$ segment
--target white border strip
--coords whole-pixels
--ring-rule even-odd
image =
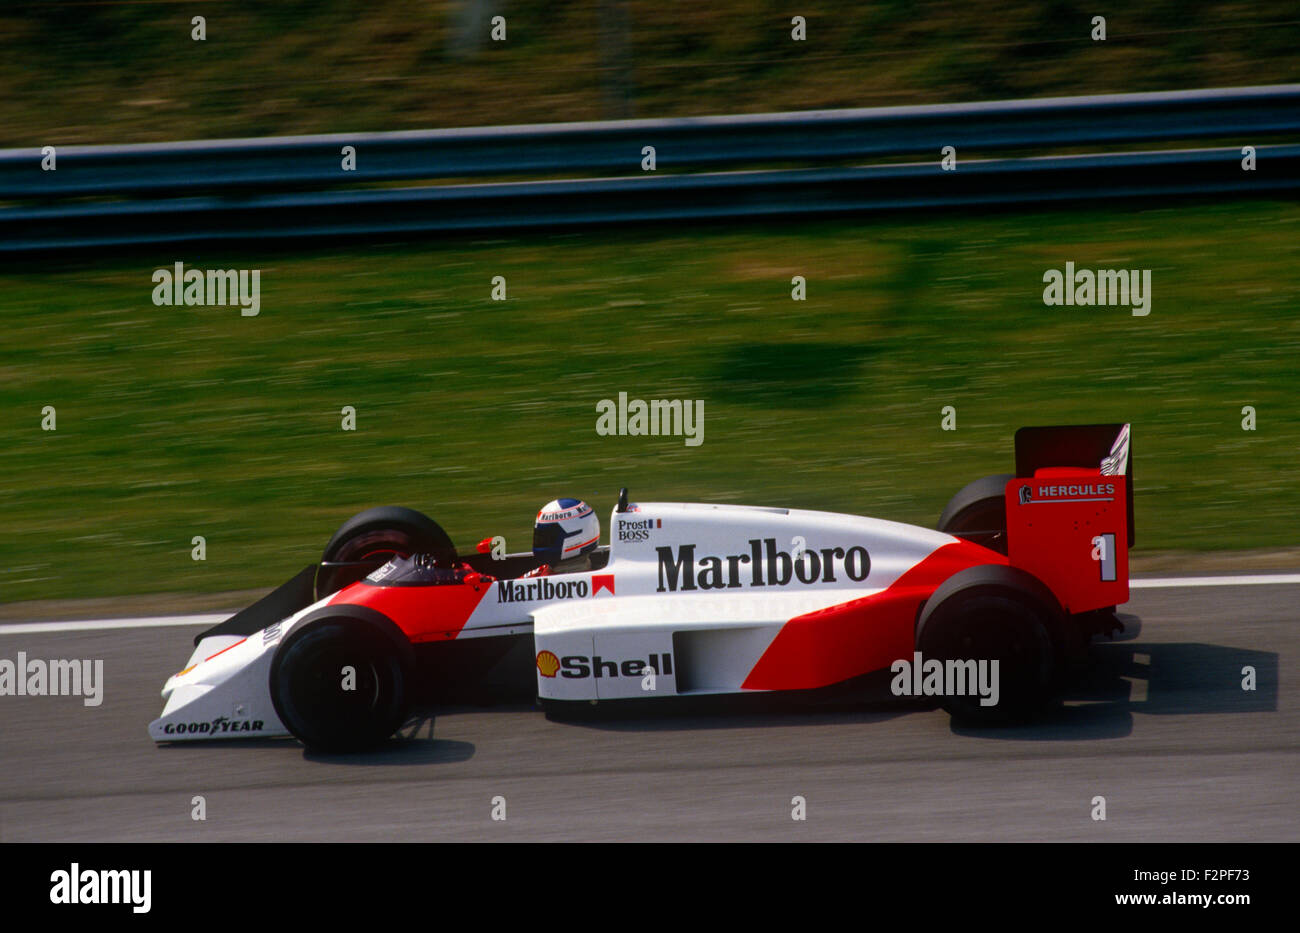
[[[1171,577],[1130,579],[1129,589],[1249,585],[1287,584],[1300,584],[1300,574],[1271,574],[1266,575],[1213,576],[1207,577]]]
[[[234,615],[233,611],[228,613],[196,615],[59,622],[45,622],[6,624],[0,622],[0,634],[28,634],[164,627],[215,625]]]

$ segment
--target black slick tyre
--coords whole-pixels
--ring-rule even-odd
[[[915,643],[923,662],[940,661],[946,671],[962,667],[963,693],[948,692],[955,678],[945,678],[942,705],[961,725],[982,727],[1027,722],[1050,702],[1055,684],[1057,653],[1053,637],[1062,625],[1060,609],[1046,587],[1023,571],[999,565],[986,565],[964,570],[940,586],[925,606],[918,621]],[[996,702],[986,705],[993,696],[982,696],[970,681],[982,664],[996,687]]]
[[[937,530],[973,541],[1005,555],[1007,551],[1005,489],[1006,483],[1015,478],[1014,474],[997,474],[980,478],[968,484],[952,497],[942,513],[937,526]]]
[[[326,752],[349,752],[371,749],[389,737],[406,721],[412,673],[409,644],[404,651],[394,638],[375,626],[353,618],[328,616],[309,623],[291,633],[278,648],[271,664],[270,689],[274,708],[285,727],[311,750]]]
[[[342,524],[326,546],[316,581],[315,596],[320,599],[359,579],[394,557],[406,557],[418,553],[432,554],[436,562],[449,567],[456,561],[455,548],[445,531],[432,519],[416,510],[395,506],[384,506],[364,510]]]

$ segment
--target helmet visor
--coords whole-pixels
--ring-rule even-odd
[[[534,527],[533,550],[535,554],[559,557],[562,553],[566,532],[559,523],[545,523]]]

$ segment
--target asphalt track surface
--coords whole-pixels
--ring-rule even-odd
[[[1300,837],[1300,694],[1296,673],[1300,650],[1300,581],[1286,584],[1135,588],[1122,616],[1130,630],[1119,639],[1094,645],[1092,671],[1045,722],[1009,730],[959,731],[942,711],[910,704],[755,710],[699,709],[557,722],[525,704],[443,710],[376,753],[331,758],[310,755],[294,740],[251,740],[154,746],[145,727],[161,710],[160,686],[189,656],[193,626],[92,629],[0,626],[0,657],[103,658],[105,674],[103,705],[88,709],[79,697],[0,696],[0,841],[165,841],[746,840],[937,841],[1297,841]],[[1243,666],[1257,670],[1257,690],[1241,690]],[[806,821],[790,818],[795,795],[806,800]],[[192,820],[193,797],[205,797],[206,821]],[[492,819],[495,797],[505,797],[505,821]],[[1091,818],[1098,797],[1105,797],[1106,820]]]

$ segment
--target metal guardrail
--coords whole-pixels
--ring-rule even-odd
[[[756,172],[736,172],[632,178],[435,186],[413,188],[255,196],[238,199],[192,198],[105,205],[81,203],[0,211],[0,252],[122,246],[168,242],[327,238],[347,239],[475,230],[558,228],[591,224],[835,214],[920,208],[962,208],[1101,201],[1119,197],[1267,196],[1290,195],[1300,189],[1300,146],[1259,147],[1256,172],[1243,172],[1238,148],[965,162],[954,172],[941,172],[934,163]]]
[[[251,237],[352,236],[650,220],[840,212],[909,207],[1006,204],[1124,196],[1271,195],[1294,190],[1298,173],[1295,146],[1261,146],[1263,140],[1300,132],[1300,85],[779,114],[93,147],[59,147],[56,171],[42,171],[40,149],[0,149],[0,201],[18,202],[0,209],[0,252]],[[976,161],[975,152],[1233,136],[1258,148],[1259,170],[1242,172],[1239,149]],[[375,182],[572,173],[579,171],[619,171],[635,177],[374,189]],[[680,174],[668,170],[798,162],[839,162],[889,155],[917,155],[925,164]],[[655,146],[659,174],[639,172],[643,146]],[[949,173],[939,169],[941,147],[956,146],[959,168]],[[344,145],[356,147],[356,171],[341,170]]]

